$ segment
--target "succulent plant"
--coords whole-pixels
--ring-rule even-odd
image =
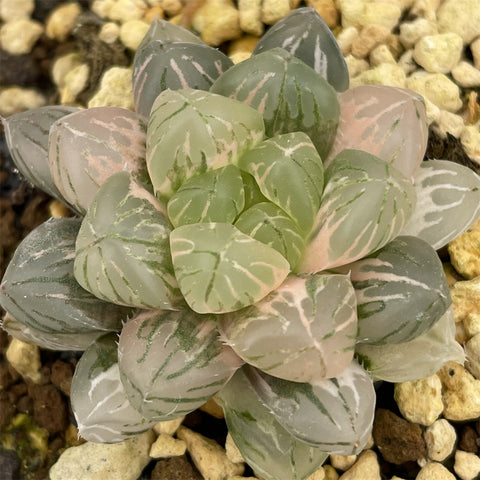
[[[224,408],[227,426],[242,455],[261,478],[279,480],[304,479],[320,466],[330,452],[345,455],[361,452],[371,431],[375,401],[374,380],[406,381],[432,374],[449,359],[463,361],[463,350],[455,341],[448,285],[436,250],[468,228],[480,214],[480,178],[467,168],[445,160],[423,161],[428,132],[423,98],[410,91],[384,86],[365,86],[349,89],[346,65],[330,30],[313,9],[300,8],[271,28],[259,42],[251,58],[235,65],[223,53],[202,43],[193,33],[161,20],[156,20],[135,55],[133,81],[136,113],[116,106],[82,109],[47,107],[17,114],[4,120],[8,144],[20,172],[32,182],[68,204],[75,217],[51,219],[36,229],[19,246],[1,282],[0,303],[8,313],[2,326],[15,336],[47,348],[85,350],[74,375],[71,399],[81,436],[95,442],[116,442],[151,428],[157,422],[184,416],[215,396]]]

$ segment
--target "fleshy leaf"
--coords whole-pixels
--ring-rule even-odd
[[[212,85],[211,91],[243,102],[258,110],[264,118],[266,136],[271,137],[279,134],[300,131],[308,135],[323,159],[332,146],[339,119],[340,109],[336,92],[323,78],[301,60],[281,48],[275,48],[253,56],[235,65],[219,77]]]
[[[245,203],[242,175],[239,169],[233,165],[228,165],[192,177],[184,183],[170,199],[167,205],[168,217],[172,224],[176,227],[186,224],[213,222],[219,222],[232,223],[243,210]]]
[[[148,118],[153,104],[156,98],[163,90],[170,89],[175,90],[189,88],[204,90],[208,90],[216,78],[234,64],[222,51],[207,45],[188,43],[166,43],[162,41],[153,41],[136,53],[134,61],[133,82],[133,89],[135,109],[143,117]]]
[[[302,60],[324,78],[338,91],[345,91],[349,85],[349,75],[347,66],[342,53],[331,30],[319,14],[313,8],[305,7],[295,9],[288,15],[271,27],[265,35],[263,35],[255,47],[253,54],[257,54],[275,47],[281,47]]]
[[[244,370],[240,368],[217,396],[221,402],[225,413],[225,418],[229,432],[242,455],[258,477],[267,480],[304,480],[320,467],[329,455],[319,449],[298,440],[283,428],[262,402],[245,375]]]
[[[200,223],[182,226],[172,231],[170,241],[174,269],[180,288],[189,306],[197,313],[223,313],[241,309],[258,301],[280,285],[289,273],[289,262],[274,249],[246,235],[231,224],[221,223]]]
[[[281,209],[277,206],[269,202],[262,202],[253,206],[241,214],[235,224],[238,229],[247,235],[275,249],[284,257],[289,261],[291,271],[295,268],[302,255],[305,243],[302,235],[294,221]]]
[[[425,104],[421,96],[409,90],[380,85],[365,85],[350,89],[339,95],[341,114],[334,144],[326,160],[326,166],[339,153],[345,149],[355,149],[365,151],[378,157],[393,166],[407,177],[412,180],[422,161],[426,149],[428,137],[428,128]]]
[[[348,273],[356,292],[359,327],[357,342],[378,344],[407,342],[426,332],[441,318],[451,303],[449,289],[440,260],[435,250],[426,242],[416,237],[402,236],[396,238],[381,249],[362,259],[341,268],[342,272]]]
[[[288,213],[293,220],[298,223],[300,229],[306,232],[310,231],[319,208],[323,189],[323,170],[322,161],[309,137],[304,132],[294,132],[273,137],[264,141],[244,154],[239,161],[239,168],[251,174],[255,179],[263,195]]]
[[[61,334],[87,333],[95,331],[106,332],[120,330],[122,323],[131,313],[131,309],[105,302],[95,297],[85,290],[76,282],[73,272],[75,241],[80,225],[80,219],[57,218],[48,220],[32,231],[17,248],[11,261],[8,266],[0,286],[0,302],[3,308],[19,322],[27,326],[46,333]]]
[[[411,341],[399,344],[372,345],[368,344],[358,344],[355,351],[357,359],[368,372],[376,379],[396,383],[416,380],[430,376],[437,372],[444,364],[451,360],[464,364],[465,354],[463,348],[455,339],[455,323],[452,309],[450,307],[437,323],[427,332]]]
[[[163,200],[168,200],[186,180],[194,175],[204,173],[208,170],[236,163],[239,156],[259,142],[263,138],[264,130],[262,117],[253,109],[237,101],[207,92],[192,89],[176,90],[166,90],[157,97],[153,106],[147,130],[147,167],[157,196]]]
[[[175,309],[184,303],[173,272],[169,246],[169,237],[171,226],[163,213],[164,209],[155,197],[131,179],[129,172],[118,172],[108,179],[99,189],[82,223],[76,242],[76,255],[74,267],[75,276],[80,285],[97,297],[117,304],[145,308]]]
[[[382,160],[368,153],[355,150],[343,150],[334,160],[325,172],[326,184],[319,212],[299,270],[311,273],[353,262],[379,249],[399,234],[412,212],[415,204],[415,191],[410,181],[394,168]]]
[[[414,184],[417,195],[417,203],[412,215],[402,231],[402,235],[411,235],[420,237],[427,242],[435,249],[439,249],[462,233],[480,217],[480,177],[470,169],[459,164],[445,160],[431,160],[422,164],[415,177]]]
[[[120,107],[107,106],[80,110],[62,118],[53,125],[50,132],[49,161],[53,179],[64,198],[84,215],[96,192],[103,182],[116,172],[124,170],[131,172],[136,177],[142,178],[146,175],[145,156],[145,136],[144,127],[136,113]]]
[[[199,315],[189,310],[175,312],[159,311],[145,311],[126,323],[120,336],[119,345],[119,363],[122,379],[131,402],[137,410],[147,417],[159,421],[174,419],[192,411],[199,407],[220,390],[243,363],[230,348],[220,341],[214,317],[206,315]]]
[[[347,275],[329,274],[299,277],[291,276],[279,287],[260,302],[245,309],[220,317],[222,335],[235,352],[248,363],[271,375],[291,381],[312,383],[320,381],[327,377],[337,376],[349,365],[353,357],[357,327],[355,293]]]
[[[76,107],[62,106],[48,106],[29,110],[15,114],[5,119],[0,117],[4,126],[6,141],[15,164],[22,175],[31,183],[57,199],[64,200],[54,182],[50,170],[48,156],[48,148],[49,130],[52,124],[62,117],[78,110]]]
[[[360,453],[367,443],[373,423],[376,396],[372,380],[364,369],[354,360],[344,371],[334,378],[326,379],[315,384],[293,382],[270,376],[250,367],[246,367],[245,372],[263,403],[272,413],[280,424],[297,439],[331,454],[352,455]]]
[[[71,399],[72,407],[78,425],[79,435],[87,441],[102,443],[108,443],[119,442],[131,436],[139,434],[148,430],[154,426],[156,422],[147,419],[131,406],[121,382],[117,356],[117,334],[107,334],[93,342],[82,356],[76,367],[71,386]]]

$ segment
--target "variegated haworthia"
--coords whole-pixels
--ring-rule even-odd
[[[339,375],[350,363],[353,357],[357,327],[356,305],[355,294],[351,283],[346,275],[334,274],[319,274],[311,276],[289,276],[285,282],[261,301],[245,309],[220,317],[222,336],[238,355],[248,363],[271,375],[291,381],[315,383],[325,378]]]
[[[137,410],[148,418],[160,421],[177,418],[198,408],[221,389],[243,362],[231,349],[220,341],[215,322],[211,315],[199,315],[189,310],[172,312],[150,310],[139,314],[125,324],[119,339],[119,363],[123,384],[132,404]]]
[[[169,237],[171,226],[164,214],[164,208],[154,196],[133,180],[129,172],[118,172],[110,177],[99,189],[82,223],[76,242],[76,253],[74,267],[75,277],[81,286],[99,298],[118,304],[142,308],[152,308],[175,309],[184,304],[173,270],[169,246]]]
[[[255,110],[240,102],[207,92],[191,89],[166,90],[158,96],[152,108],[147,130],[147,166],[157,196],[163,200],[168,200],[184,182],[194,175],[204,173],[209,170],[237,163],[238,157],[257,143],[263,138],[264,130],[262,117]]]

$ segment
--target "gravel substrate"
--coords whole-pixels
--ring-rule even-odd
[[[480,0],[248,0],[88,0],[78,1],[46,0],[0,0],[0,115],[5,116],[27,109],[58,103],[81,106],[119,105],[132,109],[131,66],[133,55],[150,22],[157,16],[197,31],[205,42],[224,51],[236,62],[248,57],[260,35],[292,9],[307,5],[316,8],[336,35],[350,71],[351,85],[380,84],[413,89],[425,97],[430,128],[430,137],[426,157],[451,159],[480,173]],[[0,479],[102,480],[149,479],[239,480],[253,475],[228,437],[220,408],[213,403],[187,416],[182,422],[165,423],[139,438],[115,445],[97,445],[79,440],[69,402],[70,383],[79,354],[72,352],[49,352],[15,341],[2,332],[0,336]],[[309,480],[473,480],[480,477],[480,222],[441,252],[451,288],[458,340],[465,348],[468,359],[465,367],[451,362],[430,378],[394,385],[385,382],[377,385],[377,412],[371,441],[362,455],[347,457],[333,455]],[[28,185],[15,174],[2,137],[0,144],[0,277],[16,244],[34,227],[59,210],[58,204]]]

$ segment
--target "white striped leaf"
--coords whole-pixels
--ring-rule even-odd
[[[289,262],[274,249],[246,235],[231,224],[221,223],[201,223],[182,226],[172,231],[170,238],[170,243],[174,270],[181,291],[191,309],[199,313],[225,313],[240,309],[259,301],[282,283],[289,273]]]
[[[234,225],[242,232],[259,241],[277,250],[281,255],[287,259],[290,265],[290,269],[294,270],[302,255],[305,243],[302,235],[294,221],[282,210],[277,206],[269,202],[262,202],[254,205],[242,213]]]
[[[213,169],[236,163],[240,155],[263,139],[264,130],[262,117],[253,109],[237,101],[207,92],[191,89],[182,90],[166,90],[158,96],[152,108],[147,131],[147,167],[157,196],[163,200],[168,200],[188,178]]]
[[[469,168],[447,160],[431,160],[422,164],[414,179],[414,184],[417,196],[417,204],[411,217],[402,231],[402,235],[410,235],[417,236],[428,242],[435,249],[439,249],[468,229],[480,216],[480,177]]]
[[[131,309],[119,306],[100,300],[82,288],[75,279],[73,272],[75,249],[75,241],[80,225],[80,220],[71,218],[60,218],[48,220],[32,231],[17,248],[8,266],[0,286],[0,305],[20,323],[42,332],[56,334],[68,334],[116,331],[121,329],[122,322],[131,313]]]
[[[349,78],[348,69],[342,53],[331,30],[319,14],[312,7],[304,7],[295,9],[269,29],[266,34],[262,36],[256,45],[253,54],[257,54],[275,47],[281,47],[302,60],[329,82],[337,91],[345,91],[349,85]]]
[[[271,375],[291,381],[317,383],[325,378],[339,375],[350,363],[353,357],[357,327],[355,293],[348,276],[335,274],[306,276],[291,276],[277,289],[261,301],[243,310],[219,317],[223,338],[246,362]]]
[[[62,106],[46,106],[18,113],[6,118],[0,117],[4,126],[6,141],[13,160],[21,174],[32,184],[54,197],[63,200],[62,196],[55,184],[51,175],[48,158],[48,147],[49,131],[52,124],[62,117],[78,110],[76,107]]]
[[[233,65],[232,61],[218,49],[205,45],[189,43],[169,43],[159,40],[150,43],[135,54],[133,69],[133,88],[135,111],[147,119],[156,98],[163,90],[170,89],[175,90],[189,88],[204,90],[208,90],[216,78]]]
[[[133,408],[129,402],[121,381],[117,355],[117,344],[118,336],[114,334],[107,334],[98,339],[89,346],[82,356],[76,367],[71,386],[71,404],[78,425],[79,435],[85,440],[98,443],[110,443],[122,441],[132,436],[145,432],[154,426],[156,422],[146,418]]]
[[[84,215],[96,192],[103,182],[113,174],[119,171],[125,170],[142,179],[146,176],[145,155],[145,136],[144,127],[137,114],[121,107],[108,106],[80,110],[62,118],[53,124],[50,133],[49,160],[52,176],[56,185],[65,199]]]
[[[299,270],[305,272],[315,272],[353,262],[377,250],[385,245],[399,234],[412,212],[415,204],[415,191],[410,181],[397,170],[382,160],[366,152],[354,150],[343,150],[334,160],[325,172],[326,184],[319,212]]]
[[[342,268],[341,272],[348,273],[356,292],[358,317],[359,322],[357,342],[378,344],[407,342],[426,332],[440,319],[451,303],[449,289],[440,260],[435,250],[426,242],[416,237],[400,236],[388,243],[385,247],[366,257]]]
[[[175,309],[184,303],[173,272],[169,246],[169,237],[171,226],[163,213],[164,209],[157,199],[133,180],[128,172],[118,172],[110,177],[99,189],[82,223],[76,242],[76,255],[74,267],[75,276],[80,285],[97,297],[117,304],[145,308],[154,308]]]
[[[336,92],[326,80],[302,61],[281,48],[274,48],[253,56],[233,66],[219,77],[213,84],[210,91],[241,101],[258,110],[264,118],[266,136],[271,137],[279,134],[300,131],[306,133],[312,141],[323,159],[333,144],[335,133],[339,120],[340,110]]]
[[[263,403],[247,378],[243,369],[239,369],[225,387],[220,391],[217,397],[221,401],[225,414],[225,418],[228,430],[243,457],[258,477],[267,480],[304,480],[319,468],[329,455],[319,449],[300,441],[284,429]]]
[[[334,144],[326,161],[326,165],[342,150],[351,148],[368,152],[387,162],[412,180],[422,161],[426,150],[428,137],[428,125],[426,117],[426,108],[422,97],[413,91],[381,85],[363,85],[348,90],[339,95],[341,114]]]
[[[370,344],[357,344],[355,351],[356,358],[365,369],[377,380],[384,380],[389,382],[396,383],[416,380],[433,375],[445,364],[449,361],[453,361],[463,364],[465,360],[464,348],[455,340],[455,323],[453,311],[450,307],[436,324],[429,330],[420,336],[408,342],[397,344],[374,345]]]
[[[362,451],[369,438],[373,423],[376,396],[372,380],[365,370],[359,366],[355,360],[337,376],[314,384],[293,382],[270,376],[252,368],[246,368],[246,374],[263,403],[272,413],[280,424],[297,439],[331,454],[354,455]]]
[[[255,179],[263,195],[284,210],[299,226],[301,230],[308,233],[312,227],[315,218],[319,208],[323,189],[323,170],[322,161],[309,137],[304,132],[294,132],[273,137],[264,141],[244,154],[239,161],[239,168],[251,174]]]
[[[199,315],[188,309],[174,312],[162,311],[144,311],[125,324],[119,339],[119,363],[122,380],[132,405],[147,418],[162,421],[180,417],[198,408],[221,389],[235,372],[243,363],[230,348],[222,343],[218,334],[214,317],[207,315]]]
[[[191,177],[186,181],[182,185],[170,199],[167,205],[168,216],[171,223],[176,227],[186,224],[212,222],[218,222],[233,223],[244,208],[245,200],[242,175],[239,169],[232,164]]]

